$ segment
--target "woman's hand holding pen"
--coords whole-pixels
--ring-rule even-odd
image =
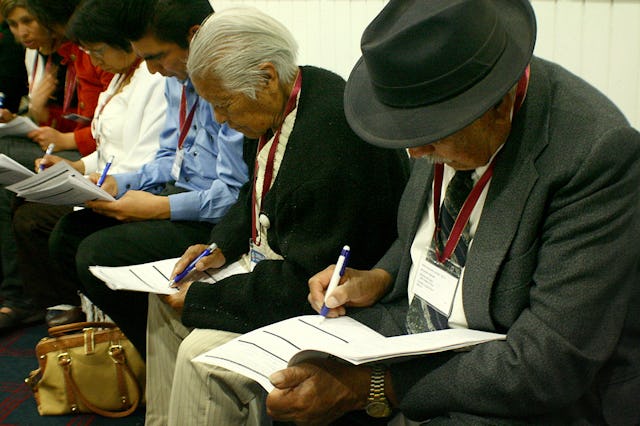
[[[330,310],[326,317],[338,317],[346,314],[346,307],[366,307],[374,304],[386,294],[392,283],[392,278],[389,273],[381,269],[375,269],[366,271],[347,268],[339,284],[327,299],[326,304]],[[320,312],[324,303],[325,293],[336,265],[331,265],[308,280],[309,290],[308,300],[314,310]]]
[[[34,164],[35,162],[35,170],[36,172],[40,170],[40,166],[41,166],[45,169],[50,167],[56,164],[61,161],[65,161],[64,159],[60,157],[55,155],[51,155],[47,154],[46,156],[39,158],[35,159]]]

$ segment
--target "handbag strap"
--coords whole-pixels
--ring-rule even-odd
[[[86,407],[93,412],[102,416],[112,418],[118,418],[125,417],[133,413],[138,407],[140,402],[141,392],[140,386],[135,375],[130,368],[126,361],[125,353],[120,345],[112,345],[109,350],[109,354],[112,358],[116,367],[116,372],[118,379],[118,386],[123,398],[123,404],[126,403],[127,394],[126,378],[123,372],[130,377],[134,384],[135,396],[131,400],[132,405],[127,409],[123,411],[108,411],[95,406],[86,399],[72,377],[71,370],[71,358],[67,357],[59,357],[58,362],[61,366],[64,374],[66,385],[73,391],[68,393],[68,398],[71,404],[75,404],[74,396]]]
[[[75,323],[67,324],[53,327],[49,328],[48,332],[50,336],[55,337],[59,336],[73,332],[82,330],[85,328],[115,328],[118,326],[116,324],[109,322],[77,322]]]

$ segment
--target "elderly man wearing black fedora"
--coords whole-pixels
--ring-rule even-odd
[[[268,413],[274,418],[302,423],[325,424],[351,411],[362,410],[375,417],[401,412],[406,418],[438,424],[640,424],[640,307],[638,269],[640,136],[605,96],[561,67],[532,56],[536,32],[535,18],[529,0],[392,0],[366,29],[362,38],[362,57],[351,73],[344,96],[348,121],[357,134],[374,145],[391,148],[405,147],[417,159],[399,208],[397,240],[372,271],[348,270],[327,302],[333,317],[348,314],[387,335],[426,332],[443,328],[466,328],[503,333],[507,338],[458,351],[427,355],[385,365],[350,366],[331,359],[298,365],[275,373],[270,378],[276,389],[267,396]],[[317,311],[321,308],[332,267],[311,278],[309,301]]]

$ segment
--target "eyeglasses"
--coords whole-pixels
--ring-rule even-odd
[[[80,46],[79,47],[80,50],[88,55],[92,56],[97,59],[101,59],[104,57],[104,53],[107,47],[106,43],[105,45],[98,49],[90,50]]]

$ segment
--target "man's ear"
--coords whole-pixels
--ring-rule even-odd
[[[276,70],[274,65],[270,62],[267,62],[260,64],[259,68],[262,74],[264,85],[271,89],[275,90],[279,89],[280,82],[279,81],[279,76]]]
[[[200,25],[195,25],[191,27],[190,26],[187,37],[187,41],[189,44],[199,29],[200,27]]]
[[[511,123],[514,106],[515,98],[515,91],[511,90],[502,98],[500,103],[495,106],[496,116],[496,122],[502,124],[506,123],[510,124]]]

